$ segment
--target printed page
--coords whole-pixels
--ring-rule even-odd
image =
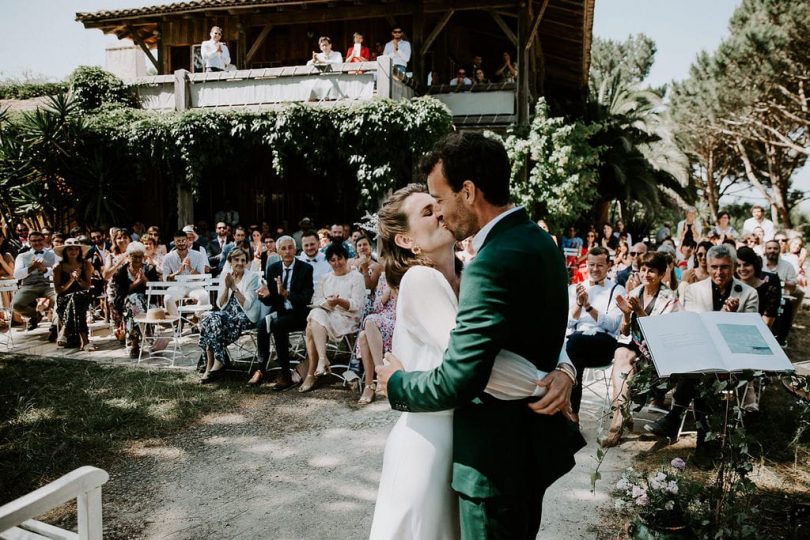
[[[700,314],[688,312],[678,312],[657,316],[639,318],[639,322],[659,376],[664,377],[674,374],[720,371],[724,369],[712,339],[706,329]]]
[[[724,368],[728,371],[754,370],[771,371],[785,371],[794,369],[792,364],[758,313],[737,313],[711,312],[700,314],[721,358]]]

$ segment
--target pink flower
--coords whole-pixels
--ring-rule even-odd
[[[682,459],[678,457],[675,457],[671,462],[671,466],[676,469],[679,470],[683,470],[686,466],[686,462]]]
[[[649,500],[648,495],[645,493],[635,499],[635,501],[638,506],[645,506],[649,504]]]

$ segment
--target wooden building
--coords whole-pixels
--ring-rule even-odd
[[[544,95],[554,104],[570,112],[578,109],[585,94],[590,60],[594,0],[297,0],[193,0],[174,4],[77,14],[76,19],[86,27],[132,40],[143,49],[159,74],[167,74],[179,69],[200,70],[199,61],[195,62],[200,43],[207,39],[211,25],[221,26],[234,63],[240,69],[304,64],[317,49],[318,36],[327,35],[333,39],[333,48],[343,53],[351,46],[353,32],[361,32],[370,50],[389,42],[391,26],[403,26],[414,52],[409,67],[416,81],[425,83],[428,72],[436,70],[442,82],[450,81],[459,66],[469,66],[474,56],[482,56],[486,75],[491,78],[503,62],[503,52],[509,52],[518,69],[518,121],[527,122],[530,105],[537,96]]]

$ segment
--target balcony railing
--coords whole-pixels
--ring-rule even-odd
[[[372,62],[297,66],[203,73],[191,73],[181,69],[170,75],[162,75],[139,78],[127,81],[135,90],[145,109],[162,111],[183,110],[194,108],[267,108],[293,102],[317,102],[327,104],[338,102],[370,100],[376,98],[409,99],[415,95],[415,90],[393,72],[390,57],[383,56]]]

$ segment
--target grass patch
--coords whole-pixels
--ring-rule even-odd
[[[105,365],[68,359],[50,359],[8,355],[0,357],[0,465],[0,491],[5,501],[21,496],[80,466],[89,464],[103,468],[114,460],[127,442],[139,439],[164,437],[185,427],[208,412],[233,409],[245,395],[243,385],[200,386],[198,374],[192,372],[147,370]]]

